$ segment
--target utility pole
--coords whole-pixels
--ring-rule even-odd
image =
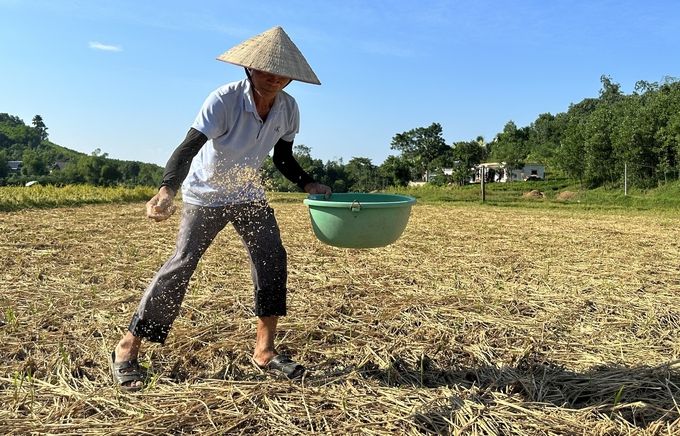
[[[482,165],[480,169],[481,171],[481,189],[482,203],[486,202],[485,201],[485,167],[483,166]]]
[[[628,163],[624,162],[624,196],[627,196],[627,164]]]

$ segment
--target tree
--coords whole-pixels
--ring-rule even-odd
[[[348,188],[346,171],[341,157],[339,160],[328,160],[324,166],[324,176],[321,180],[321,182],[332,188],[333,192],[346,192]]]
[[[608,182],[614,182],[615,172],[613,162],[613,151],[611,129],[612,131],[612,125],[615,121],[611,110],[606,106],[601,106],[595,110],[584,124],[584,142],[585,149],[582,158],[582,162],[585,168],[584,171],[585,180],[591,187],[600,186]]]
[[[555,154],[554,160],[558,168],[564,172],[567,176],[579,180],[583,185],[585,176],[585,170],[584,157],[586,152],[585,141],[585,125],[591,115],[601,104],[600,100],[591,98],[587,98],[578,103],[570,105],[561,128],[561,140]]]
[[[653,93],[643,95],[643,101],[648,111],[654,118],[656,128],[654,132],[654,148],[653,152],[657,157],[658,161],[656,170],[659,180],[667,181],[669,177],[676,178],[680,175],[680,83],[677,79],[667,78],[664,84],[655,89]]]
[[[119,181],[121,177],[121,173],[117,167],[117,166],[111,163],[106,163],[101,167],[100,174],[100,183],[106,185],[112,185]]]
[[[267,189],[275,191],[290,192],[299,191],[300,189],[297,185],[284,177],[275,166],[271,157],[267,156],[260,168],[260,173]],[[293,156],[303,170],[311,176],[315,180],[322,181],[325,177],[324,166],[321,160],[311,158],[311,148],[302,144],[294,146]]]
[[[18,117],[8,116],[5,122],[0,122],[0,133],[9,140],[1,140],[5,143],[10,143],[13,145],[18,145],[22,149],[17,148],[12,154],[8,154],[8,160],[20,160],[23,153],[23,148],[35,148],[40,144],[40,140],[37,130],[27,126]]]
[[[379,168],[378,171],[382,179],[388,184],[394,186],[406,186],[413,178],[410,165],[404,158],[390,155],[385,160]]]
[[[454,164],[449,166],[454,169],[451,177],[452,181],[460,185],[468,183],[472,176],[476,166],[486,159],[487,153],[482,141],[478,140],[470,141],[462,141],[454,143],[452,147],[451,158]]]
[[[3,179],[8,176],[9,172],[8,161],[6,152],[4,150],[0,150],[0,179]]]
[[[585,168],[583,161],[583,157],[585,152],[583,132],[581,124],[585,121],[573,116],[569,118],[563,133],[563,137],[555,154],[555,164],[568,176],[578,180],[583,183]]]
[[[505,126],[503,132],[497,135],[493,148],[493,158],[506,164],[509,170],[519,168],[524,165],[528,152],[526,143],[528,136],[528,128],[519,129],[513,121],[509,121]]]
[[[77,166],[78,174],[83,178],[86,183],[94,185],[98,185],[100,178],[102,163],[96,156],[83,156],[77,160]]]
[[[47,140],[48,136],[47,131],[48,129],[45,124],[41,116],[36,114],[32,120],[32,124],[35,130],[37,131],[40,141],[43,141]]]
[[[120,166],[119,169],[122,174],[121,175],[122,179],[127,183],[131,183],[133,184],[137,181],[140,171],[140,166],[139,162],[133,161],[123,161]]]
[[[319,159],[313,159],[311,156],[311,148],[303,144],[294,146],[293,155],[302,168],[306,172],[315,180],[321,180],[324,175],[324,167],[323,162]]]
[[[0,132],[0,148],[4,148],[8,147],[13,144],[12,143],[11,139],[6,134],[1,131]]]
[[[154,165],[150,164],[141,164],[137,183],[141,185],[150,186],[159,186],[162,180],[163,173],[163,169]]]
[[[349,185],[351,191],[365,192],[377,189],[379,187],[379,183],[377,179],[377,168],[372,163],[370,159],[362,157],[353,157],[348,163],[345,168],[348,179]]]
[[[427,127],[421,127],[397,134],[393,138],[391,144],[391,149],[400,151],[403,157],[414,167],[421,178],[432,168],[432,162],[438,157],[446,152],[450,147],[447,146],[442,135],[442,126],[436,122]]]
[[[526,146],[528,154],[526,158],[528,162],[538,162],[546,165],[550,165],[554,163],[554,157],[561,141],[564,130],[564,123],[566,118],[564,113],[554,116],[549,113],[539,114],[537,119],[529,126]]]
[[[453,144],[452,149],[452,156],[455,161],[458,162],[467,168],[472,168],[480,164],[484,160],[486,159],[486,149],[476,141],[466,141],[468,142],[461,141]]]
[[[45,175],[49,173],[48,165],[43,156],[34,150],[28,149],[23,153],[22,164],[22,174],[28,176],[38,176]]]
[[[600,100],[607,102],[612,102],[617,100],[623,96],[621,90],[621,85],[612,81],[611,76],[603,75],[599,78],[602,84],[602,88],[600,91]]]
[[[260,168],[260,173],[266,190],[281,192],[294,192],[300,189],[293,183],[284,177],[279,171],[274,164],[271,156],[267,156]]]

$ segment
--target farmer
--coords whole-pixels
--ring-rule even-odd
[[[174,253],[156,274],[147,288],[126,332],[111,354],[112,375],[116,384],[126,391],[141,389],[144,376],[137,359],[142,339],[163,344],[177,315],[190,279],[200,258],[216,236],[228,223],[232,224],[248,251],[254,288],[254,313],[258,317],[253,362],[261,368],[275,371],[292,379],[303,376],[305,368],[287,356],[276,354],[274,340],[278,317],[286,315],[287,258],[273,210],[267,204],[263,188],[257,182],[257,170],[273,147],[273,161],[282,174],[309,194],[331,194],[331,188],[314,181],[296,162],[292,153],[293,141],[299,126],[299,114],[296,101],[282,89],[293,80],[316,84],[320,82],[301,53],[281,27],[275,27],[236,46],[219,56],[220,60],[244,67],[247,78],[220,87],[208,96],[183,142],[176,149],[167,163],[159,192],[146,204],[147,217],[156,221],[166,220],[174,211],[173,199],[181,184],[184,205]]]

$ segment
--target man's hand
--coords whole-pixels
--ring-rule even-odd
[[[157,222],[162,221],[170,217],[176,209],[173,203],[173,201],[175,194],[171,189],[166,186],[160,188],[158,193],[147,202],[146,207],[146,211],[147,217]]]
[[[309,194],[324,194],[326,199],[330,198],[332,192],[331,188],[325,185],[316,182],[312,182],[305,185],[304,191]]]

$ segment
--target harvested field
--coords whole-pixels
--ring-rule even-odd
[[[145,345],[142,359],[149,367],[148,388],[140,393],[125,395],[112,386],[107,357],[127,325],[144,287],[172,250],[179,215],[160,225],[146,221],[142,203],[0,213],[1,308],[0,321],[0,427],[5,434],[330,434],[415,435],[422,434],[547,435],[680,434],[680,266],[680,218],[671,214],[506,208],[417,204],[403,238],[389,248],[362,251],[338,249],[319,244],[313,237],[302,203],[273,203],[289,255],[289,316],[280,321],[279,350],[288,352],[312,369],[303,382],[294,383],[261,374],[249,363],[254,334],[251,282],[246,255],[231,228],[221,234],[200,263],[179,316],[165,346]]]

